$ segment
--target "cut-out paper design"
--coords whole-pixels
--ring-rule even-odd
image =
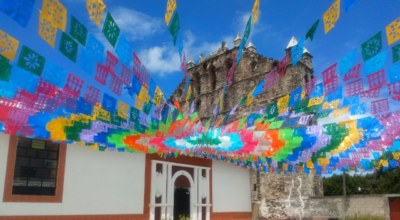
[[[44,16],[44,12],[40,12],[39,17],[39,30],[38,32],[40,37],[47,43],[54,48],[57,34],[57,30],[58,30],[46,16]]]
[[[253,23],[255,23],[253,24],[257,23],[259,15],[259,0],[255,0],[254,3],[252,10]]]
[[[7,81],[9,80],[11,72],[12,65],[10,65],[8,60],[2,56],[0,56],[0,80]]]
[[[129,105],[121,101],[118,101],[118,113],[117,111],[118,116],[126,120],[128,118],[129,112]]]
[[[386,26],[386,34],[389,46],[396,42],[400,39],[400,17],[399,17],[392,22]]]
[[[93,105],[97,105],[98,102],[99,104],[101,94],[100,90],[96,88],[93,86],[89,85],[86,90],[85,95],[84,97],[85,101]]]
[[[350,114],[353,115],[361,115],[366,113],[366,105],[364,102],[363,104],[359,104],[351,106],[350,109]]]
[[[361,64],[356,64],[358,65],[353,66],[344,76],[343,80],[346,81],[347,81],[358,78],[359,76],[360,78],[360,70]]]
[[[7,34],[7,33],[0,29],[0,55],[1,55],[9,60],[9,61],[13,61],[17,52],[17,50],[19,46],[19,41]]]
[[[339,18],[340,14],[340,0],[335,0],[335,1],[328,9],[323,15],[324,26],[324,30],[325,34],[329,32],[335,25],[335,24]]]
[[[386,98],[387,99],[382,99],[371,102],[371,113],[374,114],[381,114],[386,112],[390,110],[389,109],[388,99]]]
[[[122,91],[123,83],[121,79],[117,76],[115,75],[111,75],[111,79],[110,86],[109,85],[110,90],[114,92],[116,95],[120,96]]]
[[[0,11],[1,11],[14,20],[20,25],[24,27],[26,27],[29,21],[32,14],[34,8],[35,0],[29,0],[9,1],[5,0],[0,2]]]
[[[111,113],[114,113],[116,109],[116,105],[117,103],[116,99],[105,93],[103,95],[102,108],[107,111]]]
[[[306,40],[309,39],[312,41],[314,37],[316,31],[318,27],[319,23],[320,20],[318,19],[317,21],[313,23],[312,27],[308,30],[305,37],[306,37]]]
[[[163,100],[162,100],[163,98],[163,94],[160,88],[157,86],[155,90],[155,92],[154,96],[153,101],[156,105],[156,106],[160,106]]]
[[[286,68],[289,63],[290,59],[290,54],[287,53],[283,59],[279,62],[277,67],[278,69],[279,76],[283,77],[284,76],[286,72]]]
[[[389,91],[389,95],[395,100],[400,101],[400,81],[398,81],[398,82],[390,84],[388,84]]]
[[[120,77],[122,81],[123,84],[128,86],[129,85],[130,85],[132,78],[132,74],[133,74],[131,70],[126,66],[122,64],[121,67],[120,73]]]
[[[385,72],[384,70],[380,70],[380,71],[374,73],[367,76],[369,85],[370,90],[371,89],[379,89],[386,84],[385,76]]]
[[[278,74],[277,69],[275,66],[274,68],[269,71],[271,72],[266,73],[264,81],[264,86],[263,91],[267,91],[267,89],[274,87],[277,83],[279,78]]]
[[[67,81],[63,89],[63,91],[67,93],[73,97],[77,97],[76,98],[80,96],[81,90],[84,84],[84,81],[75,75],[71,73],[69,73],[67,79]]]
[[[43,15],[43,18],[51,22],[53,26],[54,27],[59,29],[63,31],[65,31],[67,20],[67,11],[65,7],[57,0],[43,0],[43,3],[42,8],[40,13]]]
[[[77,43],[69,36],[65,33],[63,32],[61,37],[59,49],[62,54],[63,54],[72,61],[75,62],[77,57],[78,49],[78,43]]]
[[[341,76],[345,75],[356,63],[356,54],[357,50],[352,50],[352,51],[340,59],[339,64],[339,71]]]
[[[389,79],[390,83],[395,83],[399,81],[400,81],[400,63],[396,63],[398,64],[395,64],[389,67],[388,70]]]
[[[383,68],[385,68],[384,67],[386,63],[387,53],[386,51],[383,51],[379,53],[379,54],[372,58],[366,61],[364,65],[365,73],[365,74],[369,74],[377,71]]]
[[[236,63],[237,65],[240,61],[242,57],[243,47],[244,49],[247,44],[251,33],[252,20],[252,16],[250,16],[246,24],[246,27],[242,38],[239,47],[238,52],[236,58]]]
[[[176,43],[178,36],[180,28],[180,25],[179,16],[178,12],[176,12],[173,17],[171,23],[171,25],[169,27],[169,31],[171,35],[173,38],[173,44],[176,45]]]
[[[364,61],[366,61],[371,58],[377,55],[382,49],[382,36],[381,32],[379,32],[366,41],[361,45],[362,51],[362,56]]]
[[[86,27],[81,23],[73,16],[71,16],[71,25],[70,32],[71,36],[77,40],[80,44],[85,45],[86,45],[87,33],[88,32]]]
[[[326,95],[329,94],[330,94],[336,90],[339,85],[339,78],[336,74],[336,70],[337,64],[334,64],[322,72],[323,78],[324,91]]]
[[[117,41],[120,33],[120,29],[112,17],[110,13],[107,13],[106,19],[104,23],[103,29],[102,31],[104,35],[110,44],[114,47],[115,47]]]
[[[105,85],[109,74],[109,69],[108,67],[101,64],[97,64],[96,71],[95,80],[100,83],[100,84]]]
[[[23,45],[21,53],[18,60],[18,66],[30,72],[39,76],[42,74],[44,67],[46,59],[31,49]]]
[[[175,11],[177,6],[176,1],[177,0],[168,0],[167,3],[166,9],[165,18],[166,25],[169,25],[171,19]]]
[[[115,51],[122,63],[123,63],[128,66],[130,66],[133,58],[132,55],[132,49],[129,42],[126,39],[123,35],[121,35],[118,41]]]
[[[295,65],[296,65],[298,61],[302,58],[304,47],[304,41],[302,38],[298,43],[298,44],[292,47],[291,50],[291,54],[292,64]]]
[[[346,96],[348,96],[348,97],[356,95],[362,92],[363,90],[363,82],[362,78],[361,78],[357,80],[349,83],[346,86]]]
[[[135,52],[133,54],[134,61],[133,64],[133,71],[137,79],[143,86],[147,87],[147,86],[150,81],[150,76],[146,69]]]
[[[393,63],[400,61],[400,44],[398,44],[392,47],[392,57]]]
[[[375,98],[379,97],[380,91],[379,87],[378,89],[372,89],[366,90],[361,93],[360,92],[360,97],[363,98]]]
[[[107,50],[106,66],[107,66],[109,70],[112,75],[115,75],[115,72],[119,61],[118,57],[113,54],[112,52],[108,51]]]
[[[103,13],[106,7],[106,6],[103,1],[104,0],[87,0],[86,5],[87,10],[89,14],[90,19],[94,21],[98,27],[99,26],[102,19]]]
[[[42,77],[45,81],[50,83],[60,88],[63,88],[66,82],[67,77],[67,73],[65,69],[63,68],[58,66],[52,62],[48,60],[46,61],[46,65],[43,72]]]

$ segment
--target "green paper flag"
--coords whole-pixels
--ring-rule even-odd
[[[7,81],[8,81],[11,73],[11,69],[12,67],[9,63],[8,59],[0,55],[0,80]]]
[[[267,115],[267,119],[270,119],[275,117],[278,116],[278,109],[277,102],[275,102],[267,106],[265,112]]]
[[[65,33],[63,31],[62,35],[59,48],[60,52],[70,59],[70,60],[75,62],[77,57],[78,48],[78,44],[69,36]]]
[[[71,25],[70,32],[71,36],[77,40],[80,44],[84,45],[86,44],[87,32],[87,28],[82,24],[73,16],[72,15],[71,21]]]
[[[314,37],[314,35],[316,31],[319,24],[319,20],[320,22],[319,18],[312,26],[308,31],[306,34],[306,40],[309,39],[312,41]]]
[[[23,46],[21,53],[18,60],[18,66],[36,75],[41,76],[42,73],[44,68],[45,62],[45,58],[26,46]]]
[[[109,42],[114,48],[115,46],[120,33],[120,30],[118,26],[115,22],[110,13],[107,13],[107,16],[102,30],[105,36]]]
[[[169,31],[172,37],[173,37],[173,42],[175,46],[176,44],[177,38],[179,33],[180,27],[179,17],[178,12],[176,12],[173,17],[172,22],[171,20],[171,25],[169,27]]]
[[[392,53],[393,59],[393,63],[400,61],[400,44],[395,45],[397,46],[392,47]]]
[[[366,41],[361,45],[362,51],[362,56],[364,61],[365,61],[373,57],[379,53],[382,49],[382,36],[381,32],[379,32]]]

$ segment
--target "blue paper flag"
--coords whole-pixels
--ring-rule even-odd
[[[351,115],[361,115],[366,113],[366,104],[365,103],[356,105],[350,107],[350,111]]]
[[[366,61],[364,65],[365,73],[367,75],[378,71],[384,67],[386,63],[387,55],[387,51],[383,51],[381,52],[372,58]]]
[[[341,76],[344,76],[356,63],[356,54],[357,50],[355,49],[343,57],[341,59],[339,62],[339,71]]]
[[[263,91],[264,84],[264,80],[261,80],[258,84],[253,93],[252,94],[253,97],[258,95],[262,93]]]
[[[0,3],[0,11],[1,11],[14,20],[20,25],[24,27],[26,27],[27,23],[28,23],[33,11],[34,7],[35,0],[20,0],[16,1],[10,0],[1,0]]]
[[[291,50],[291,54],[292,64],[295,65],[296,65],[298,61],[302,58],[304,47],[304,39],[301,39],[298,43],[298,44],[292,47]]]
[[[89,33],[86,45],[86,50],[91,54],[94,59],[100,63],[103,63],[104,59],[104,52],[105,48],[103,44],[92,35],[90,34]]]
[[[12,74],[10,80],[13,84],[19,88],[21,88],[31,93],[35,93],[40,78],[38,76],[31,73],[15,65],[12,69]]]
[[[12,99],[14,96],[17,90],[17,87],[12,83],[7,82],[0,80],[0,97],[6,97],[4,98]]]
[[[105,93],[104,92],[102,104],[102,108],[110,112],[110,113],[114,113],[116,108],[116,99]]]
[[[348,97],[345,97],[343,100],[343,107],[349,106],[351,105],[355,105],[359,104],[360,99],[358,95],[354,96]]]
[[[290,95],[289,103],[289,107],[292,107],[299,103],[301,101],[302,87],[298,87],[298,88],[292,91]]]
[[[309,97],[312,98],[320,97],[324,95],[323,83],[320,83],[316,85],[312,90]]]
[[[388,68],[388,72],[389,78],[390,83],[395,83],[399,81],[400,81],[400,63],[395,63],[397,64],[394,64]]]
[[[43,75],[42,73],[43,80],[56,86],[60,88],[63,88],[66,82],[67,77],[67,73],[66,70],[59,66],[48,60],[47,61],[44,70]]]
[[[128,66],[131,66],[131,62],[133,61],[132,51],[133,51],[130,45],[130,44],[122,34],[119,38],[118,43],[116,47],[115,51],[118,56],[119,60]]]

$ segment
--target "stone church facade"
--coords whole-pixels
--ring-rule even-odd
[[[306,210],[309,198],[321,197],[323,195],[322,178],[316,175],[294,174],[274,174],[251,171],[250,180],[252,200],[253,219],[261,219],[302,218],[308,215]],[[224,84],[227,80],[227,74],[235,59],[241,39],[237,37],[234,42],[234,48],[228,49],[224,41],[219,49],[207,57],[200,56],[198,64],[191,59],[187,64],[195,104],[200,118],[204,122],[213,116],[213,109],[224,90]],[[262,80],[271,69],[278,66],[280,61],[258,54],[254,45],[251,43],[244,49],[242,58],[234,73],[232,84],[226,87],[226,93],[223,104],[218,116],[226,114]],[[260,110],[300,86],[304,85],[313,78],[312,55],[305,49],[301,60],[294,66],[290,61],[286,62],[284,76],[280,78],[275,86],[254,97],[253,103],[248,106],[244,105],[239,108],[229,121],[235,120],[245,116],[252,112]],[[178,100],[185,111],[189,111],[190,107],[185,100],[185,81],[182,81],[173,94],[170,99],[174,101]],[[285,51],[288,56],[290,48],[298,42],[292,37]]]

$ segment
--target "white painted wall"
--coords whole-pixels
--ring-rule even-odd
[[[145,154],[140,154],[109,152],[103,152],[88,150],[83,147],[72,145],[67,146],[66,164],[65,171],[63,201],[62,203],[3,203],[3,193],[8,150],[9,136],[1,133],[0,136],[0,216],[9,215],[72,215],[109,214],[142,214],[143,210],[145,165]]]
[[[250,174],[249,170],[219,161],[212,160],[212,198],[213,212],[251,212],[251,195],[250,178]]]

